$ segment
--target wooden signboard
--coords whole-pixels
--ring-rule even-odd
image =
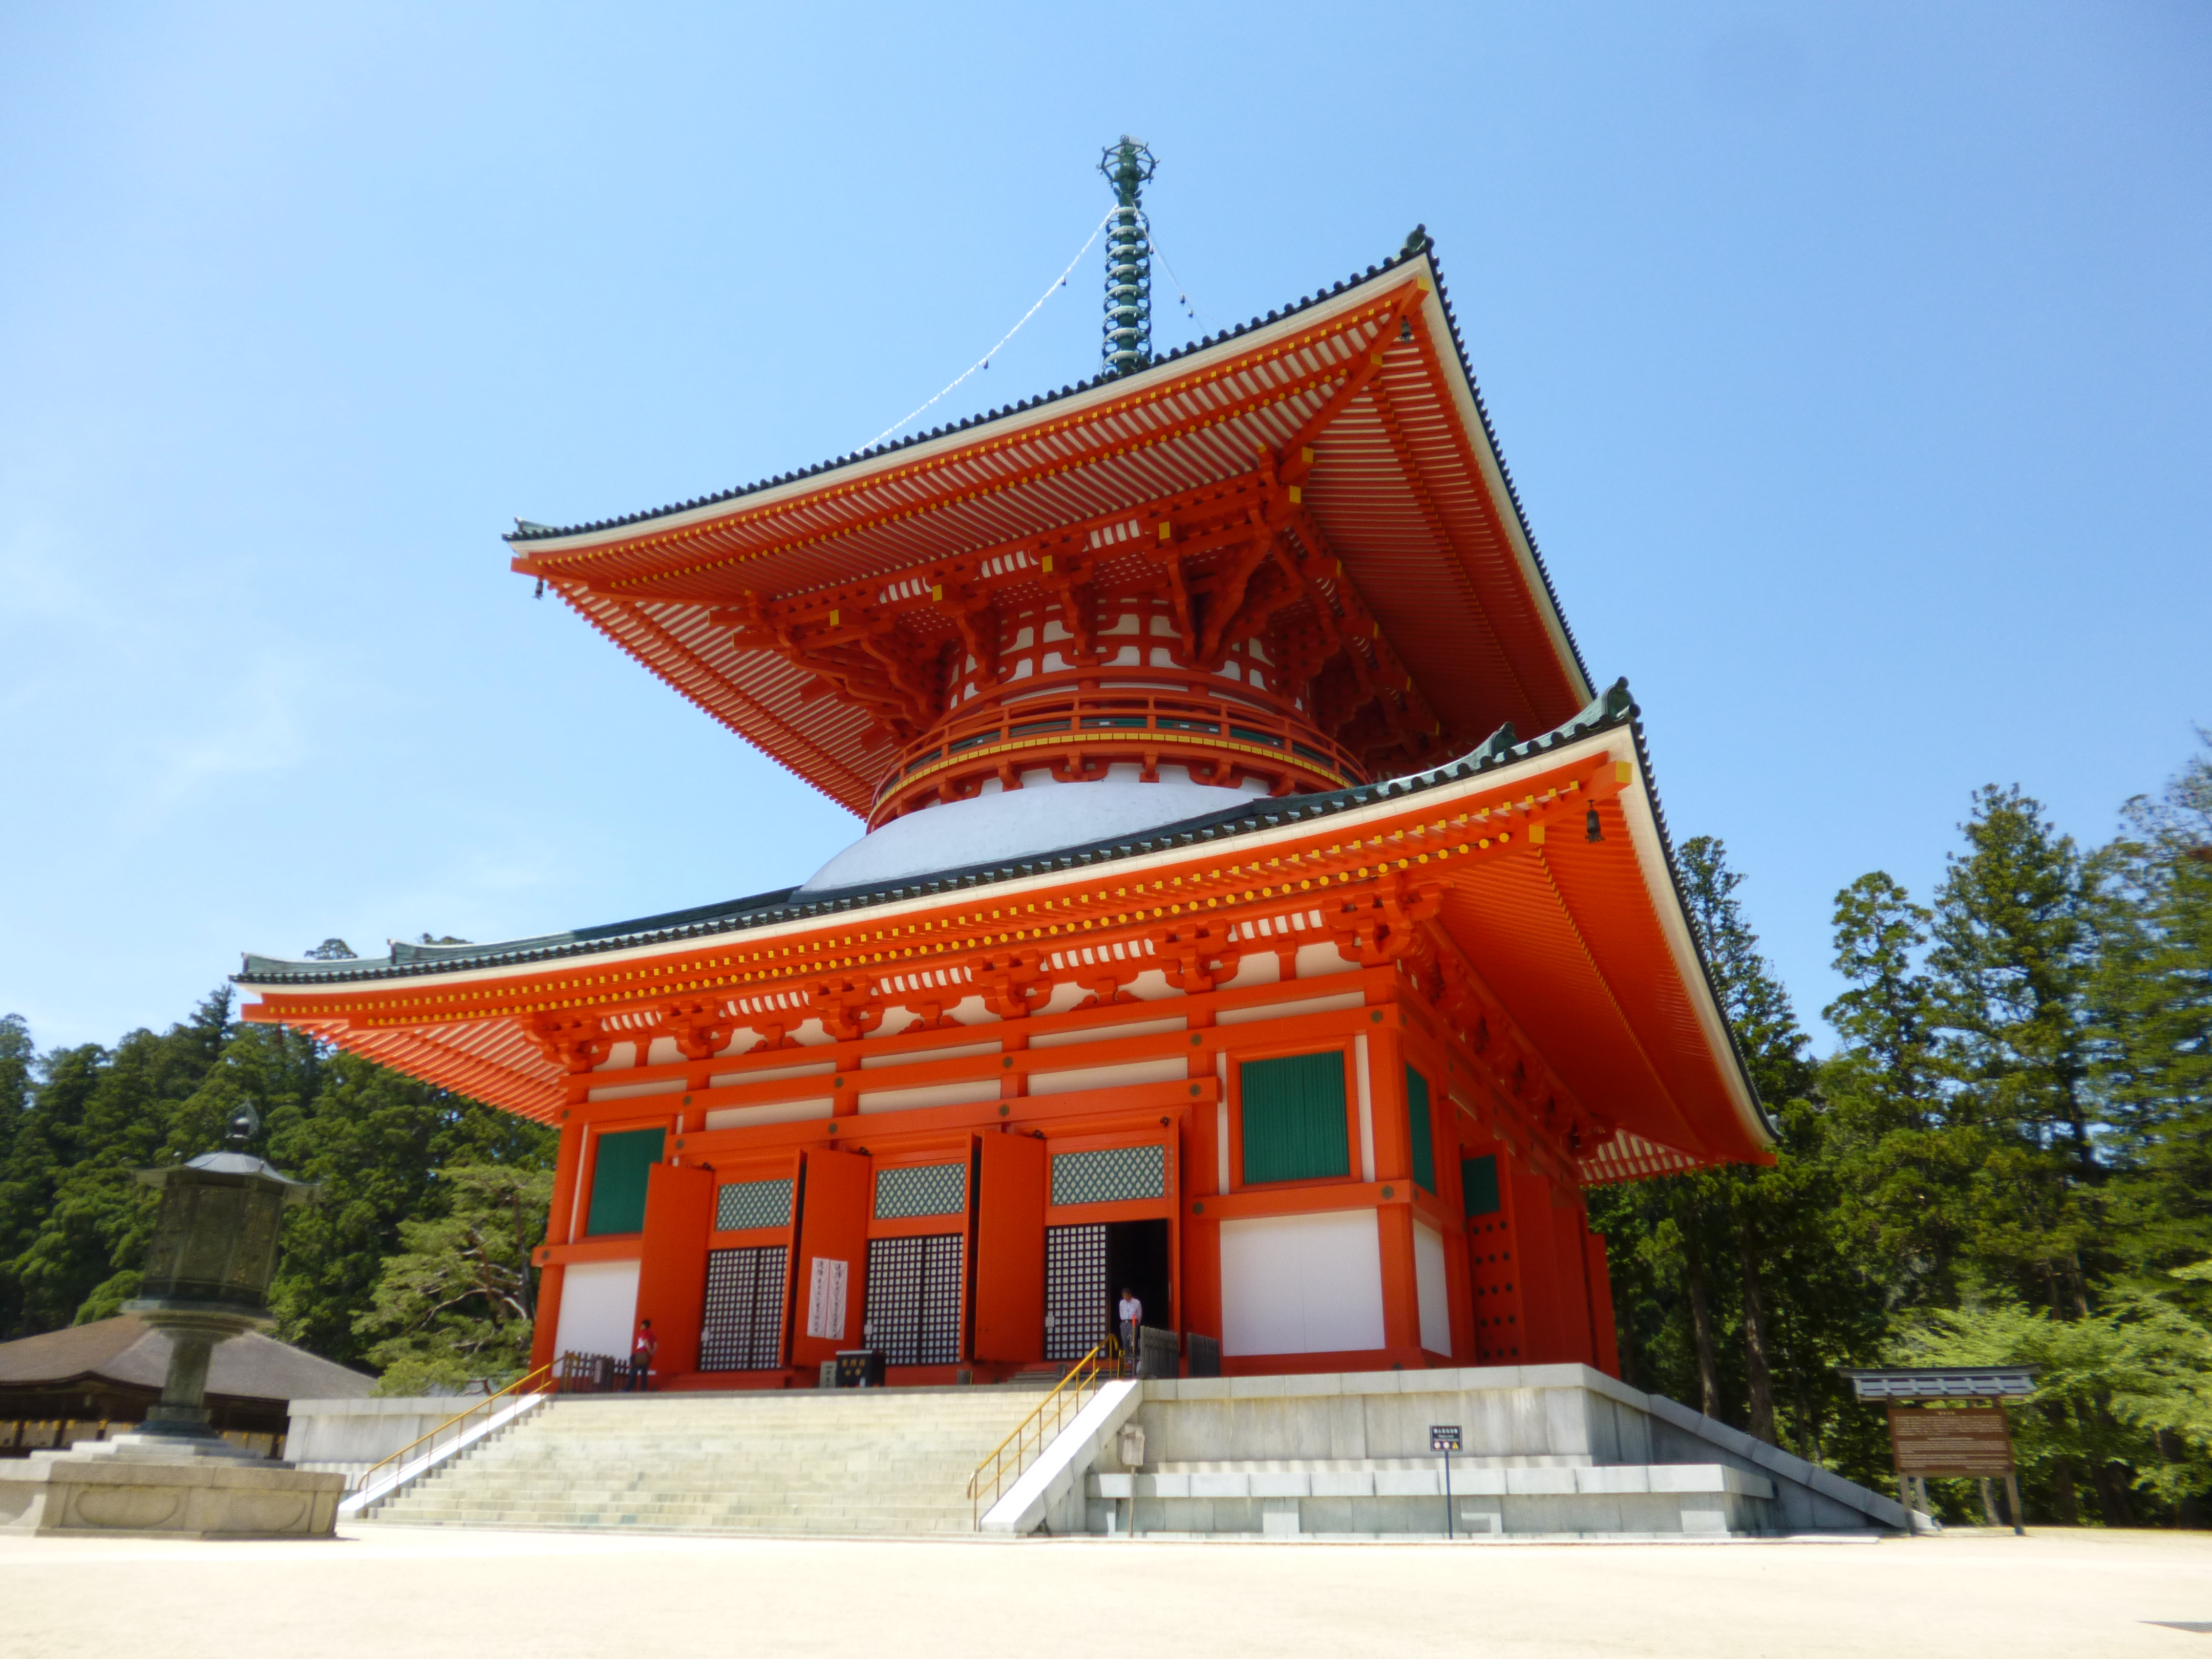
[[[1986,1477],[2008,1475],[2014,1467],[2006,1412],[1998,1405],[1931,1408],[1891,1402],[1888,1412],[1896,1471],[1900,1476]]]

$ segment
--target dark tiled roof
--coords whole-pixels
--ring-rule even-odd
[[[1462,372],[1465,376],[1492,454],[1497,459],[1517,523],[1585,684],[1593,684],[1525,514],[1468,353],[1434,249],[1425,227],[1417,226],[1398,255],[1267,315],[1172,349],[1133,375],[1094,377],[977,416],[744,485],[659,508],[566,527],[549,526],[518,518],[516,530],[504,537],[509,544],[522,544],[650,522],[671,515],[733,501],[798,481],[833,473],[842,468],[959,433],[980,430],[1000,421],[1106,385],[1139,382],[1145,374],[1297,314],[1323,301],[1387,276],[1427,253]]]
[[[553,961],[609,950],[712,936],[1137,857],[1178,847],[1227,839],[1427,790],[1523,761],[1597,732],[1631,725],[1643,754],[1638,712],[1622,679],[1559,728],[1527,741],[1514,741],[1504,728],[1467,756],[1426,772],[1339,791],[1262,799],[1127,836],[1012,859],[799,897],[796,887],[621,923],[495,944],[431,947],[395,943],[391,957],[299,962],[249,955],[236,981],[256,986],[301,986],[408,977],[448,969]]]
[[[156,1389],[163,1386],[171,1351],[171,1340],[134,1316],[125,1315],[0,1344],[0,1385],[23,1387],[67,1382],[88,1377]],[[213,1351],[207,1385],[210,1392],[229,1396],[278,1400],[366,1396],[375,1384],[370,1376],[258,1333],[248,1332],[222,1343]]]

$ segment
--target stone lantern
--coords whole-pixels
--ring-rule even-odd
[[[319,1188],[290,1179],[242,1148],[259,1127],[258,1115],[246,1105],[231,1120],[228,1150],[203,1154],[180,1166],[137,1171],[137,1180],[161,1190],[161,1203],[143,1272],[140,1296],[123,1309],[171,1338],[173,1350],[161,1402],[149,1409],[142,1433],[179,1439],[220,1443],[204,1404],[206,1378],[213,1347],[234,1335],[269,1324],[265,1295],[275,1268],[284,1209],[314,1198]]]
[[[243,1148],[259,1126],[249,1106],[231,1120],[228,1150],[204,1154],[179,1167],[139,1171],[138,1179],[161,1189],[161,1202],[143,1273],[140,1296],[124,1308],[171,1339],[173,1349],[161,1398],[138,1431],[0,1464],[0,1529],[44,1534],[131,1533],[186,1537],[330,1536],[346,1481],[343,1474],[301,1470],[233,1445],[213,1429],[204,1401],[211,1353],[222,1341],[270,1322],[266,1304],[285,1208],[313,1197],[316,1188],[289,1179]]]

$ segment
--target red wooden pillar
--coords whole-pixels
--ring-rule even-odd
[[[1468,1239],[1466,1234],[1446,1231],[1443,1234],[1450,1328],[1450,1357],[1455,1364],[1474,1364],[1475,1357],[1472,1284]],[[1451,1148],[1452,1161],[1456,1164],[1457,1146]]]
[[[534,1306],[534,1319],[530,1365],[532,1370],[551,1363],[554,1358],[565,1271],[562,1266],[551,1265],[542,1267]]]
[[[1420,1340],[1417,1271],[1413,1240],[1410,1179],[1385,1184],[1398,1201],[1385,1201],[1376,1211],[1379,1230],[1384,1339],[1390,1360],[1413,1369],[1425,1364]]]
[[[568,1243],[573,1237],[585,1128],[580,1121],[566,1121],[561,1126],[554,1179],[544,1237],[546,1244]],[[554,1360],[565,1270],[559,1264],[542,1267],[534,1306],[531,1365],[533,1370]]]
[[[1610,1287],[1607,1249],[1605,1237],[1586,1231],[1583,1236],[1585,1270],[1588,1281],[1597,1368],[1617,1378],[1620,1376],[1616,1318]]]
[[[579,1203],[578,1188],[586,1133],[585,1126],[579,1121],[564,1123],[561,1128],[552,1194],[549,1207],[545,1239],[548,1243],[559,1244],[572,1242],[575,1235],[575,1211]]]
[[[1414,1369],[1425,1364],[1419,1331],[1418,1278],[1413,1233],[1413,1182],[1403,1052],[1397,1009],[1370,1010],[1382,1016],[1367,1030],[1367,1079],[1376,1177],[1387,1195],[1378,1209],[1384,1342],[1390,1361]]]
[[[1540,1172],[1517,1169],[1513,1173],[1512,1259],[1518,1272],[1513,1276],[1520,1291],[1521,1363],[1549,1364],[1571,1356],[1562,1352],[1557,1286],[1556,1231],[1551,1216],[1551,1182]]]
[[[1584,1215],[1578,1201],[1570,1206],[1555,1187],[1551,1216],[1555,1264],[1555,1282],[1559,1323],[1558,1358],[1595,1365],[1598,1358],[1593,1326],[1587,1273]]]

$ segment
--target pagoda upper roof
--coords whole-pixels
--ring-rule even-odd
[[[562,528],[524,523],[509,537],[515,569],[538,577],[659,678],[842,805],[865,815],[898,744],[866,709],[832,696],[805,665],[762,644],[745,607],[811,595],[917,618],[946,572],[1055,538],[1109,551],[1139,520],[1220,499],[1285,464],[1299,469],[1298,498],[1438,725],[1448,753],[1505,723],[1544,731],[1568,718],[1593,692],[1500,453],[1425,234],[1418,231],[1398,256],[1291,306],[1164,356],[1141,372],[1081,382],[969,420],[722,493],[645,513]]]

